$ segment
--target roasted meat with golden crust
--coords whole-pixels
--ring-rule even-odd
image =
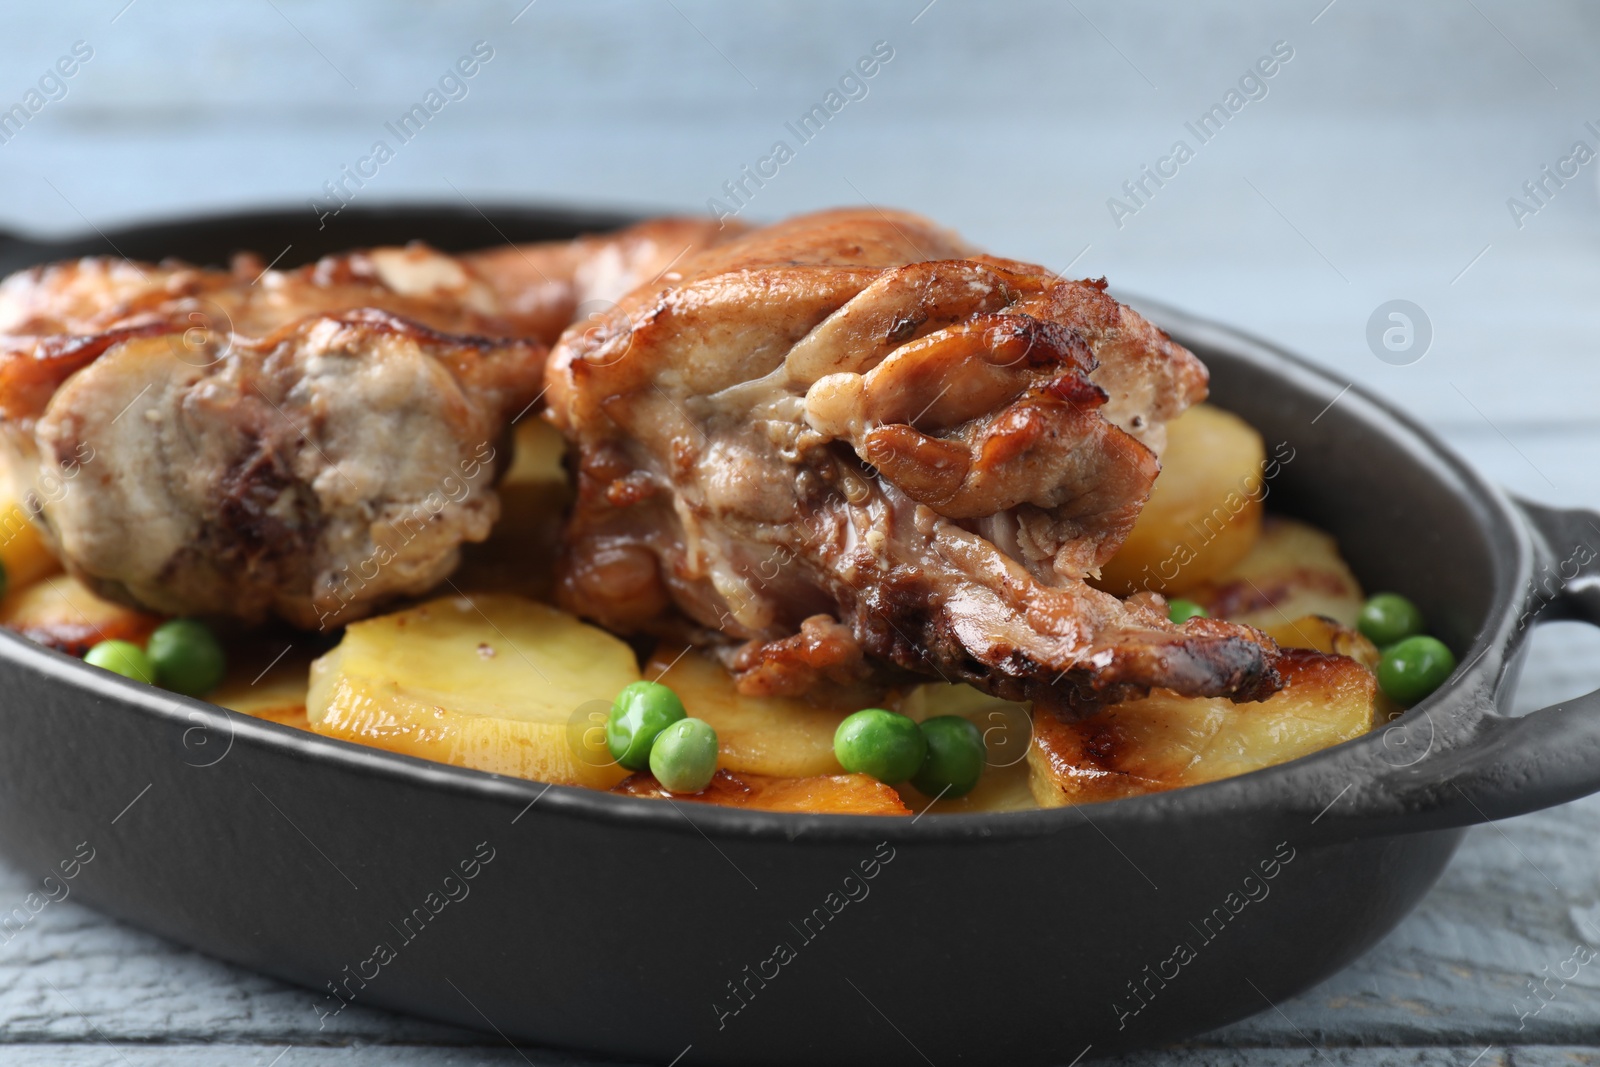
[[[688,627],[709,645],[721,643],[745,693],[796,693],[897,670],[970,682],[997,695],[1065,707],[1162,687],[1184,694],[1260,699],[1277,689],[1276,646],[1259,631],[1205,618],[1174,627],[1155,593],[1120,600],[1085,583],[1116,550],[1145,503],[1158,469],[1166,422],[1206,395],[1206,371],[1194,356],[1092,282],[1064,281],[1040,267],[979,254],[954,235],[910,214],[862,210],[823,212],[757,231],[679,263],[679,275],[633,291],[611,329],[567,332],[551,353],[547,412],[575,446],[579,493],[563,556],[560,589],[565,605],[621,632]]]
[[[457,564],[460,543],[486,539],[500,508],[493,486],[506,426],[533,407],[541,392],[546,345],[586,302],[604,303],[669,268],[673,259],[722,236],[702,220],[661,220],[605,237],[449,256],[422,245],[354,251],[293,270],[268,270],[252,256],[239,257],[230,271],[92,258],[23,271],[0,284],[0,435],[18,491],[69,570],[106,595],[166,613],[231,615],[252,621],[274,614],[302,627],[325,627],[360,617],[396,596],[423,593],[447,577]]]
[[[609,305],[640,284],[654,280],[687,255],[733,238],[743,229],[699,219],[663,217],[609,234],[560,241],[501,246],[452,257],[420,243],[333,254],[296,270],[269,270],[253,253],[237,256],[230,270],[207,269],[172,260],[151,264],[110,257],[91,257],[23,270],[0,282],[0,335],[41,336],[96,334],[117,327],[152,322],[203,328],[257,338],[307,315],[363,308],[386,309],[443,332],[538,339],[552,344],[585,305]]]
[[[571,322],[597,327],[610,316],[617,301],[637,286],[655,281],[692,253],[729,241],[746,229],[732,220],[720,224],[710,219],[670,217],[646,221],[615,233],[581,237],[574,240],[504,246],[470,254],[463,258],[474,273],[488,283],[502,307],[538,337],[552,344]]]

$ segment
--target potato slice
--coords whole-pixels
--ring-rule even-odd
[[[1357,630],[1324,616],[1305,616],[1264,629],[1282,647],[1311,648],[1325,653],[1349,656],[1369,670],[1375,672],[1382,654],[1377,646]],[[1376,722],[1387,723],[1405,711],[1405,707],[1392,700],[1379,687],[1376,691],[1374,707]]]
[[[627,774],[611,762],[599,725],[616,692],[639,677],[634,654],[624,642],[557,609],[512,594],[481,594],[471,597],[444,597],[408,610],[351,624],[339,646],[313,663],[307,709],[311,729],[322,734],[450,764],[554,783],[608,789]]]
[[[18,591],[31,585],[43,577],[61,572],[62,568],[35,525],[29,521],[22,506],[14,501],[0,502],[0,564],[4,565],[7,591]]]
[[[501,514],[486,542],[462,545],[462,562],[450,580],[460,592],[511,592],[540,599],[548,598],[554,587],[554,566],[559,553],[562,522],[571,500],[571,488],[562,465],[565,443],[558,430],[543,420],[532,415],[524,417],[516,427],[512,465],[496,488],[501,504]]]
[[[720,769],[706,790],[696,794],[674,794],[667,791],[649,774],[633,775],[614,787],[613,792],[631,796],[689,801],[725,806],[784,812],[848,814],[909,815],[909,811],[893,788],[863,774],[839,774],[803,777],[777,777],[745,773],[737,774]]]
[[[63,574],[43,576],[35,583],[8,593],[0,603],[0,624],[40,644],[80,657],[100,641],[111,639],[127,640],[142,646],[163,618],[100,597],[76,578]]]
[[[1098,585],[1121,596],[1145,588],[1168,596],[1179,595],[1232,567],[1249,553],[1260,533],[1267,462],[1262,438],[1248,423],[1228,412],[1205,404],[1193,406],[1167,425],[1168,442],[1151,496],[1122,547],[1102,569]]]
[[[726,669],[705,654],[663,642],[644,670],[644,676],[667,684],[682,699],[689,714],[706,720],[718,731],[721,770],[752,786],[758,800],[729,800],[725,788],[709,801],[780,810],[842,811],[866,804],[860,813],[896,813],[905,805],[924,811],[932,801],[907,784],[899,788],[895,811],[880,812],[888,785],[863,797],[862,775],[844,775],[833,753],[833,737],[840,721],[858,708],[814,704],[800,699],[741,696]],[[919,721],[936,715],[959,714],[969,718],[983,730],[991,751],[990,766],[976,788],[964,797],[936,802],[930,810],[940,812],[1019,810],[1037,807],[1029,791],[1025,759],[1030,729],[1026,705],[997,700],[969,686],[933,684],[916,687],[890,706]],[[665,795],[647,774],[617,790],[635,795]],[[854,781],[842,796],[838,782]]]
[[[513,448],[512,463],[501,481],[501,485],[530,485],[566,487],[569,483],[564,466],[566,443],[560,431],[552,424],[536,414],[526,414],[516,422],[513,432]]]
[[[1032,791],[1040,806],[1049,807],[1113,799],[1213,781],[1295,759],[1366,733],[1374,725],[1376,682],[1371,672],[1351,658],[1311,650],[1287,648],[1279,668],[1287,684],[1265,702],[1237,704],[1221,698],[1187,698],[1159,689],[1146,698],[1113,706],[1083,720],[1068,722],[1050,714],[1038,714],[1028,759]]]
[[[914,688],[893,707],[920,723],[931,717],[956,714],[973,722],[983,735],[986,749],[986,765],[978,784],[964,797],[937,799],[924,795],[908,782],[898,787],[903,800],[911,809],[939,814],[1025,810],[1038,807],[1031,793],[1026,757],[1032,733],[1029,704],[1001,700],[965,684],[928,683]]]
[[[251,635],[228,643],[228,673],[221,684],[205,698],[212,703],[234,711],[304,729],[310,729],[306,710],[310,668],[318,652],[300,635],[284,636]]]
[[[1365,598],[1358,581],[1339,553],[1334,537],[1300,521],[1273,516],[1266,520],[1259,541],[1246,557],[1211,581],[1189,590],[1186,596],[1205,607],[1213,616],[1271,631],[1306,616],[1324,616],[1353,629]]]
[[[1034,810],[1040,806],[1032,793],[1029,767],[1025,757],[1010,766],[987,766],[977,785],[968,793],[959,797],[937,798],[923,794],[908,782],[897,787],[903,803],[917,813],[950,814]]]
[[[1325,616],[1308,615],[1262,628],[1282,647],[1310,649],[1332,655],[1348,656],[1360,663],[1370,671],[1375,671],[1381,654],[1376,646],[1357,630]]]
[[[706,720],[717,731],[720,751],[719,766],[734,773],[800,778],[843,773],[833,753],[833,736],[841,720],[857,709],[834,707],[793,698],[751,697],[740,694],[726,668],[706,655],[668,642],[661,645],[645,668],[644,677],[662,682],[678,694],[689,715]]]

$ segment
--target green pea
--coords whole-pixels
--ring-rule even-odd
[[[1368,599],[1363,606],[1358,617],[1358,630],[1381,648],[1424,631],[1424,620],[1421,612],[1410,600],[1396,593],[1379,593]]]
[[[1175,624],[1181,625],[1189,619],[1196,617],[1209,617],[1209,612],[1201,605],[1193,601],[1182,598],[1175,598],[1169,602],[1169,620]]]
[[[195,619],[174,619],[160,625],[151,635],[147,643],[146,651],[160,685],[164,688],[191,696],[203,696],[220,684],[226,672],[226,656],[220,643],[206,624]]]
[[[1382,655],[1376,672],[1380,686],[1389,697],[1404,705],[1413,705],[1430,694],[1446,681],[1456,666],[1456,659],[1450,649],[1437,639],[1426,635],[1416,635],[1403,639],[1389,647]]]
[[[606,725],[606,742],[611,755],[626,769],[640,772],[649,766],[652,747],[663,730],[685,718],[686,712],[680,699],[674,691],[658,682],[639,681],[624,687],[613,702]]]
[[[672,793],[698,793],[711,783],[717,769],[718,741],[716,731],[705,720],[689,717],[677,720],[660,731],[649,754],[649,767],[652,774],[663,787]]]
[[[916,722],[908,717],[887,710],[872,708],[855,712],[840,723],[834,736],[834,752],[841,766],[848,772],[867,774],[892,786],[907,780],[921,768],[927,751],[926,739]]]
[[[84,657],[86,663],[147,684],[153,684],[155,676],[154,668],[145,652],[136,645],[128,641],[112,639],[102,641],[91,647]]]
[[[928,719],[921,724],[921,731],[925,740],[926,752],[922,765],[912,779],[912,785],[929,797],[953,798],[965,795],[978,783],[986,762],[986,747],[982,733],[975,724],[961,716],[947,715]]]

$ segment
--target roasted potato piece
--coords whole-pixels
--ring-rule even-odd
[[[46,544],[38,530],[28,519],[22,506],[14,501],[0,502],[0,563],[4,566],[8,590],[17,591],[31,585],[42,577],[60,572],[61,566]]]
[[[908,782],[898,788],[906,805],[916,810],[943,813],[1025,810],[1038,807],[1030,792],[1026,759],[1033,728],[1028,704],[1001,700],[965,684],[930,683],[916,687],[891,706],[919,723],[937,716],[956,715],[969,719],[981,731],[986,747],[986,765],[978,784],[963,797],[935,799],[919,792]]]
[[[746,773],[736,774],[721,768],[707,788],[698,794],[673,794],[668,792],[649,774],[632,775],[613,788],[613,792],[636,797],[663,798],[770,811],[870,815],[910,815],[909,811],[893,788],[863,774],[838,774],[802,777],[778,777]]]
[[[205,698],[212,703],[237,712],[306,729],[310,728],[306,710],[310,668],[319,650],[308,645],[303,635],[284,636],[275,633],[270,636],[250,635],[228,643],[228,672],[222,683]]]
[[[309,731],[311,729],[305,704],[280,704],[254,711],[243,709],[234,709],[258,718]]]
[[[1382,654],[1375,644],[1357,630],[1325,616],[1312,615],[1292,620],[1265,629],[1282,647],[1312,648],[1325,653],[1349,656],[1374,673]],[[1388,722],[1406,709],[1388,697],[1379,686],[1375,696],[1375,718],[1378,723]]]
[[[1278,668],[1286,683],[1283,689],[1264,702],[1237,704],[1221,698],[1187,698],[1159,689],[1144,699],[1117,704],[1079,721],[1067,721],[1045,712],[1037,716],[1029,759],[1031,791],[1041,807],[1051,807],[1105,800],[1209,782],[1292,760],[1368,732],[1374,724],[1376,683],[1371,672],[1351,658],[1307,649],[1286,649]]]
[[[161,617],[101,598],[75,578],[62,574],[43,576],[35,583],[8,593],[0,604],[0,624],[38,643],[80,657],[102,640],[119,639],[143,645],[153,630],[163,621]]]
[[[1332,655],[1348,656],[1360,663],[1370,671],[1375,671],[1381,654],[1377,647],[1357,630],[1325,616],[1307,615],[1262,628],[1282,647],[1310,649]]]
[[[462,545],[462,563],[450,579],[457,592],[510,592],[540,599],[548,598],[554,587],[554,566],[559,553],[562,521],[571,499],[571,488],[562,464],[565,445],[560,432],[542,419],[529,415],[516,424],[512,465],[498,485],[501,513],[487,541]]]
[[[840,721],[858,708],[813,704],[801,699],[752,697],[740,694],[725,667],[701,653],[664,642],[646,667],[643,676],[663,682],[678,694],[689,714],[708,721],[718,732],[720,772],[710,791],[713,803],[737,803],[774,810],[842,810],[838,783],[862,778],[843,773],[833,752],[833,737]],[[960,714],[972,720],[984,733],[992,764],[971,794],[935,804],[932,811],[1018,810],[1035,807],[1028,786],[1025,762],[1030,727],[1025,705],[1000,701],[968,686],[935,684],[917,687],[893,706],[918,721],[937,715]],[[727,800],[730,782],[723,779],[723,772],[750,785],[760,800]],[[616,790],[637,795],[654,795],[640,790],[660,789],[648,775],[639,775]],[[907,784],[898,789],[904,803],[921,811],[931,802]],[[852,782],[847,797],[862,792],[861,782]],[[818,806],[804,807],[809,796]]]
[[[1188,591],[1185,595],[1207,609],[1213,616],[1275,632],[1275,628],[1308,615],[1324,616],[1353,629],[1365,597],[1359,584],[1340,554],[1334,538],[1308,524],[1272,515],[1265,521],[1260,539],[1248,555],[1216,578]]]
[[[897,787],[903,803],[914,811],[947,814],[1032,810],[1040,806],[1033,795],[1028,764],[1025,757],[1008,766],[988,766],[974,789],[962,796],[937,798],[923,794],[908,782]]]
[[[700,652],[664,642],[644,670],[644,677],[662,682],[677,693],[689,715],[705,720],[718,732],[719,766],[734,773],[796,778],[843,773],[833,751],[833,737],[839,723],[857,708],[839,708],[795,698],[753,697],[740,694],[725,667]]]
[[[339,646],[313,663],[307,705],[310,727],[318,733],[441,762],[547,782],[609,788],[627,774],[611,763],[599,725],[616,692],[639,677],[634,654],[624,642],[552,607],[511,594],[479,594],[472,597],[444,597],[404,611],[351,624]]]
[[[1267,461],[1261,436],[1239,417],[1203,403],[1192,407],[1167,426],[1168,442],[1151,496],[1119,551],[1101,570],[1100,586],[1121,596],[1145,588],[1169,596],[1180,595],[1235,565],[1249,553],[1260,533]]]

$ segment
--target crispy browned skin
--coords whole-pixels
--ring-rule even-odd
[[[35,417],[64,378],[96,358],[131,329],[147,334],[186,333],[198,343],[201,331],[232,335],[240,342],[258,342],[287,325],[317,314],[335,314],[361,308],[380,309],[445,334],[475,337],[533,339],[551,344],[580,311],[601,320],[615,301],[640,284],[656,279],[690,253],[728,240],[743,230],[701,219],[656,219],[613,233],[557,242],[503,246],[452,257],[422,244],[361,250],[328,257],[296,270],[267,270],[254,254],[237,256],[231,270],[200,268],[174,260],[155,265],[102,256],[49,264],[14,274],[0,283],[0,410],[10,419]]]
[[[335,255],[294,271],[263,271],[251,256],[240,257],[232,271],[204,269],[173,261],[148,265],[104,256],[51,264],[18,273],[0,282],[0,411],[9,423],[27,428],[39,416],[65,379],[129,338],[162,336],[177,359],[198,364],[210,337],[226,338],[236,345],[260,348],[294,324],[322,315],[336,315],[356,309],[379,309],[440,333],[465,337],[519,338],[528,335],[527,324],[503,313],[491,289],[456,259],[420,245]]]
[[[294,270],[268,270],[255,256],[239,256],[231,271],[91,258],[23,271],[0,283],[0,433],[18,490],[69,570],[102,594],[167,613],[232,615],[252,621],[274,614],[302,627],[319,628],[358,618],[396,596],[425,593],[456,568],[461,543],[484,540],[500,510],[493,482],[507,424],[532,409],[541,392],[546,346],[587,302],[603,302],[659,275],[688,250],[720,239],[711,222],[669,219],[579,241],[502,248],[454,257],[418,244],[343,253]]]
[[[910,214],[844,209],[791,220],[695,256],[673,277],[630,293],[614,328],[564,334],[549,361],[549,415],[578,447],[578,497],[563,562],[561,594],[567,606],[620,631],[669,629],[686,616],[707,642],[743,643],[731,659],[746,693],[793,693],[888,667],[974,683],[998,695],[1060,705],[1163,686],[1182,693],[1259,699],[1277,688],[1274,643],[1254,630],[1205,619],[1174,628],[1154,594],[1120,600],[1083,582],[1114,552],[1138,515],[1157,472],[1165,422],[1206,395],[1206,371],[1193,356],[1093,283],[1064,281],[1036,266],[977,254],[954,235]]]
[[[611,234],[581,237],[575,240],[504,246],[462,256],[463,263],[491,287],[503,308],[539,338],[552,344],[571,322],[598,325],[610,315],[617,301],[634,288],[655,281],[693,253],[721,244],[744,232],[745,228],[732,220],[721,224],[705,218],[665,218],[650,220]]]

